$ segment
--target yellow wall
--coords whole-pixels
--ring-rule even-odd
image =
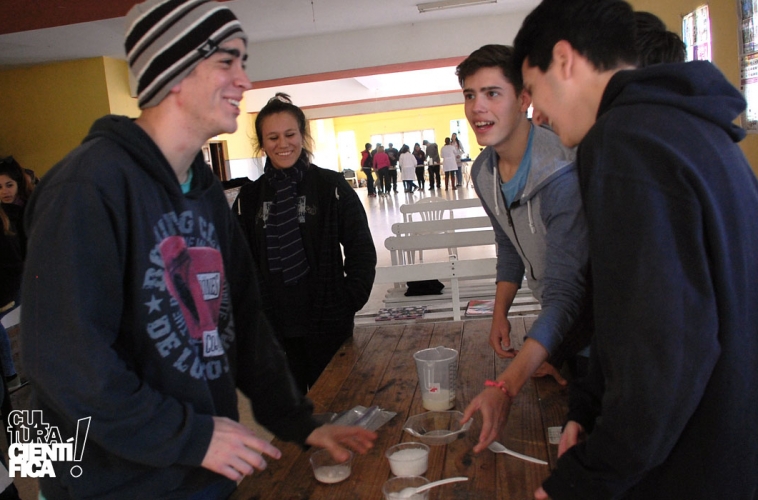
[[[240,105],[241,112],[237,119],[238,126],[237,131],[233,134],[222,134],[213,139],[216,140],[226,141],[226,147],[225,152],[227,155],[227,160],[233,160],[251,158],[255,156],[253,149],[254,141],[254,119],[255,115],[244,112],[245,108],[244,97]]]
[[[364,143],[371,142],[370,137],[375,134],[384,134],[427,129],[435,129],[435,142],[441,147],[444,143],[445,137],[450,137],[450,120],[462,120],[466,122],[464,108],[461,104],[418,109],[370,114],[347,117],[334,118],[334,124],[335,134],[350,130],[354,131],[358,150],[363,150]],[[469,152],[473,160],[478,155],[479,150],[473,130],[469,127],[468,137],[471,151]],[[360,166],[343,166],[343,168],[351,168],[360,170]],[[413,149],[413,144],[408,145]],[[400,145],[396,145],[399,149]]]
[[[94,120],[109,112],[109,102],[102,57],[0,71],[0,155],[13,155],[23,167],[32,169],[41,176],[82,141]]]
[[[131,97],[128,78],[128,66],[126,61],[104,57],[103,62],[109,102],[110,114],[122,115],[137,119],[140,113],[136,97]]]
[[[738,4],[737,0],[721,0],[717,1],[695,0],[629,0],[630,4],[637,10],[648,11],[657,15],[665,22],[669,30],[676,32],[681,36],[681,25],[683,16],[693,11],[698,7],[707,3],[709,7],[711,25],[713,62],[724,74],[735,87],[739,88],[739,58]],[[740,144],[753,170],[758,174],[758,134],[749,134]]]

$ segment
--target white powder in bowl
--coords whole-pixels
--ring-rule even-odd
[[[428,450],[421,448],[406,448],[398,451],[389,456],[390,466],[393,473],[397,476],[419,476],[424,474],[428,467]]]
[[[315,469],[314,474],[317,480],[323,483],[327,483],[328,484],[340,482],[348,478],[351,473],[350,467],[346,465],[335,465],[333,466],[322,466]]]

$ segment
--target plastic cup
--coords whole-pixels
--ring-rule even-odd
[[[422,406],[428,410],[439,411],[453,409],[455,402],[455,388],[457,375],[458,351],[442,346],[419,351],[414,354],[420,386],[422,393]]]
[[[425,444],[417,442],[408,442],[395,445],[389,448],[385,453],[385,455],[389,461],[392,473],[396,476],[421,476],[427,471],[428,465],[428,459],[430,448]]]
[[[310,461],[315,478],[320,482],[328,484],[338,483],[346,479],[350,476],[353,457],[352,451],[349,457],[346,461],[340,462],[335,461],[331,455],[327,450],[321,450],[316,452],[310,457]]]
[[[413,487],[419,487],[428,484],[429,480],[421,476],[405,476],[401,477],[397,477],[387,480],[382,487],[382,491],[385,500],[428,500],[429,490],[414,495],[410,497],[400,496],[400,492],[406,488]]]

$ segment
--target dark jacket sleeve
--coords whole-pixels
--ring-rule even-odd
[[[263,311],[258,285],[258,275],[239,225],[234,217],[229,217],[231,240],[230,246],[231,260],[229,271],[237,339],[236,368],[237,387],[250,399],[257,420],[281,439],[304,444],[306,439],[318,425],[311,417],[313,408],[312,403],[300,394],[288,367],[286,358]]]
[[[351,310],[356,312],[362,308],[368,300],[371,293],[376,272],[377,255],[364,208],[354,190],[344,178],[337,178],[337,190],[339,210],[339,238],[344,250],[344,263],[346,298],[349,302]]]

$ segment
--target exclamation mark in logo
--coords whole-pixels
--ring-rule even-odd
[[[74,451],[74,462],[81,462],[88,434],[91,417],[85,417],[87,418],[78,419]],[[74,465],[70,472],[72,476],[76,478],[80,477],[83,471],[80,465]]]

